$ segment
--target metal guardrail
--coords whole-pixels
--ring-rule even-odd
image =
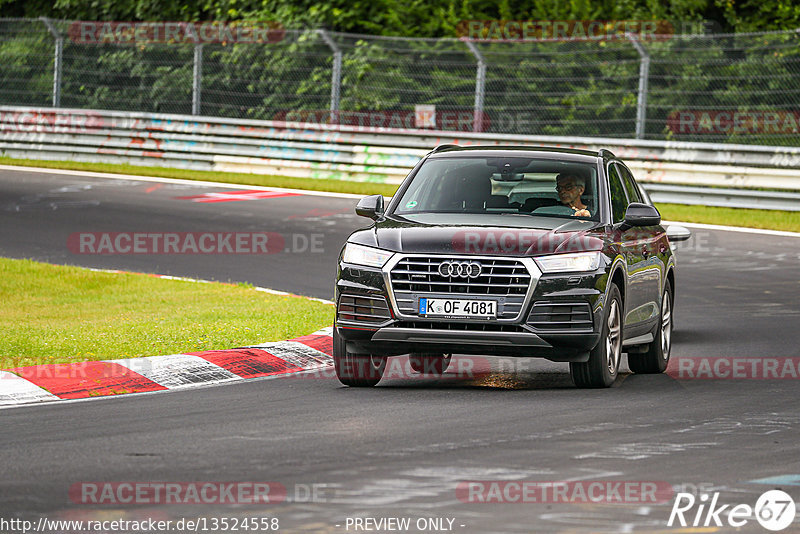
[[[15,158],[101,162],[220,171],[398,184],[420,158],[438,144],[555,146],[596,150],[607,147],[625,160],[656,201],[800,211],[800,195],[750,191],[746,188],[768,188],[800,191],[800,148],[589,138],[571,138],[416,130],[381,129],[350,126],[122,112],[0,106],[0,153]]]
[[[779,196],[773,191],[755,191],[738,189],[716,188],[708,188],[647,183],[643,184],[652,200],[657,203],[668,203],[745,208],[788,211],[800,211],[800,193],[781,192]]]
[[[383,125],[390,124],[389,116],[402,120],[416,106],[435,106],[437,128],[476,132],[605,137],[758,144],[795,145],[798,132],[800,93],[791,89],[800,72],[795,51],[800,43],[800,32],[793,30],[724,34],[700,21],[624,25],[629,34],[618,34],[619,26],[584,21],[565,33],[555,24],[520,31],[517,21],[456,25],[456,38],[416,38],[360,35],[313,29],[286,29],[253,21],[233,23],[182,23],[176,38],[160,39],[170,33],[162,21],[125,24],[70,20],[3,18],[0,24],[0,103],[8,105],[49,106],[276,120],[317,115],[316,121],[348,123],[354,114],[369,115]]]

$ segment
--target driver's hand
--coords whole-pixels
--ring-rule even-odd
[[[582,209],[580,210],[573,208],[575,211],[572,216],[575,216],[590,217],[591,215],[588,209]]]

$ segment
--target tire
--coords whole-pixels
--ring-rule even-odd
[[[334,326],[333,339],[333,357],[335,370],[337,377],[342,384],[352,387],[371,387],[376,385],[382,378],[386,367],[387,357],[370,354],[355,354],[347,351],[345,342]]]
[[[419,373],[440,376],[445,372],[450,365],[452,354],[420,353],[414,353],[409,356],[410,365],[413,370]]]
[[[575,385],[580,388],[603,388],[610,387],[616,379],[621,358],[622,349],[624,308],[619,289],[616,285],[611,285],[601,327],[601,338],[597,345],[591,352],[587,362],[570,362],[570,374]]]
[[[637,374],[654,374],[663,373],[667,368],[670,357],[673,325],[672,316],[672,309],[673,295],[670,283],[667,279],[662,300],[660,319],[654,340],[650,344],[647,352],[640,354],[629,354],[628,361],[630,369]]]

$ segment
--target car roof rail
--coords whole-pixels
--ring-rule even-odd
[[[457,148],[461,148],[460,145],[454,144],[440,144],[435,147],[431,153],[435,153]]]
[[[603,148],[598,151],[598,156],[603,158],[616,159],[616,157],[610,150]]]

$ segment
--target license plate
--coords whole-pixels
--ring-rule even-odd
[[[451,299],[431,298],[419,298],[419,314],[422,316],[447,316],[470,317],[496,317],[497,313],[497,301]]]

